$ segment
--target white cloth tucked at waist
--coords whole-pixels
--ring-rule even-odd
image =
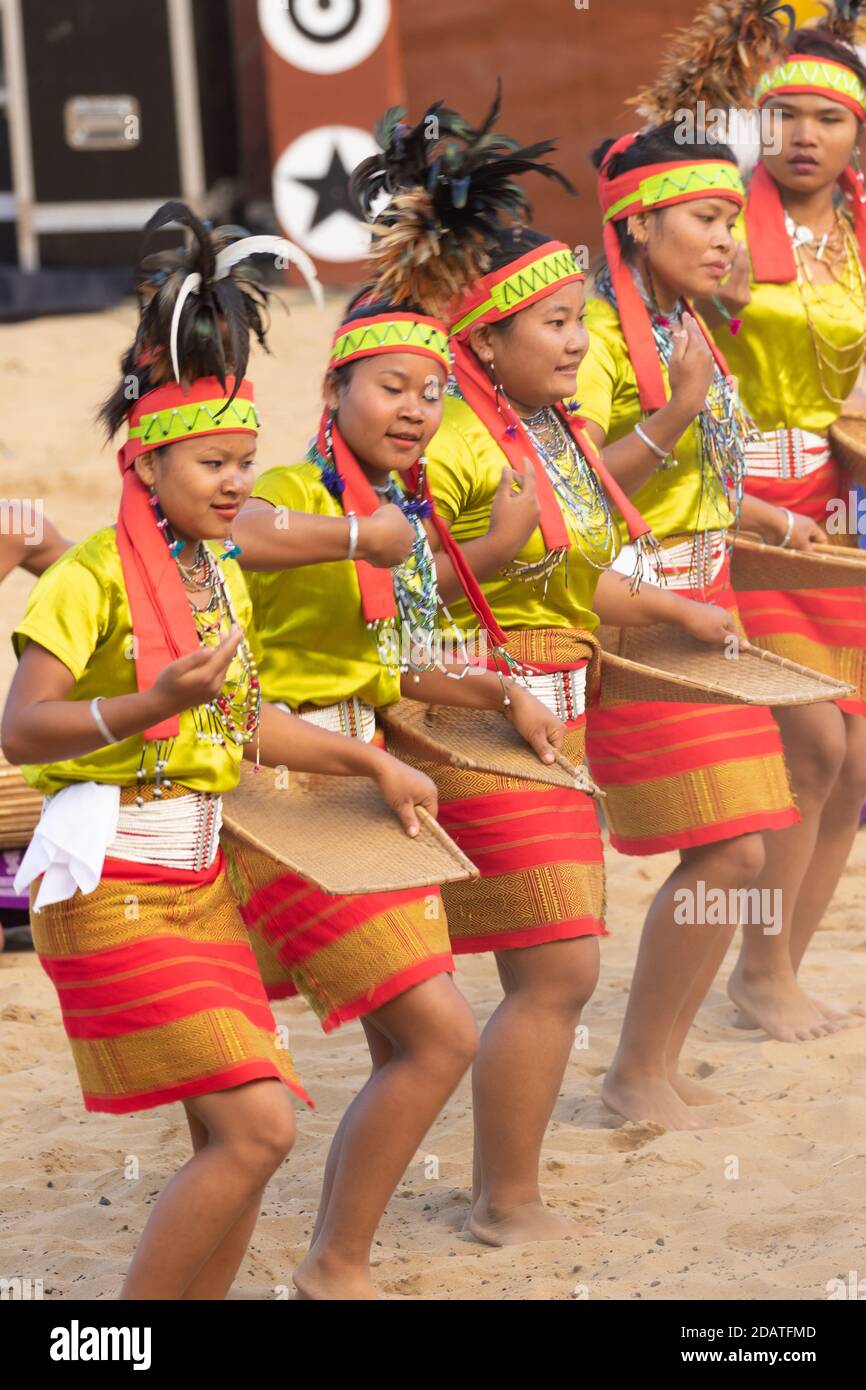
[[[196,871],[211,866],[218,852],[221,823],[221,796],[199,792],[145,803],[142,807],[120,804],[120,786],[92,782],[72,783],[44,801],[42,815],[14,880],[15,891],[23,894],[36,878],[43,876],[34,904],[34,910],[71,898],[78,891],[92,893],[100,883],[106,857]]]
[[[521,679],[534,696],[540,700],[548,709],[564,722],[575,719],[585,712],[585,696],[587,668],[583,667],[576,670],[568,670],[549,673],[531,673]]]
[[[275,702],[276,707],[289,713],[295,713],[299,717],[319,727],[349,736],[359,738],[368,743],[373,740],[376,730],[375,709],[354,696],[327,706],[299,711],[292,711],[288,705],[283,702]]]
[[[827,464],[832,456],[830,443],[825,436],[795,428],[767,432],[759,439],[746,444],[746,477],[769,477],[788,480],[806,477]]]
[[[686,590],[698,587],[707,588],[718,576],[724,567],[726,547],[726,530],[712,530],[697,533],[692,537],[669,547],[661,546],[661,553],[665,579],[665,587],[675,590]],[[612,566],[613,570],[630,576],[634,570],[636,558],[634,546],[626,545]],[[651,571],[644,576],[643,583],[659,586],[655,574]]]

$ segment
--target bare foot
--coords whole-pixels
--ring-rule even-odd
[[[297,1291],[295,1298],[300,1300],[328,1301],[371,1301],[379,1299],[368,1269],[329,1260],[324,1256],[319,1256],[310,1251],[292,1275]]]
[[[745,976],[736,968],[728,981],[728,994],[740,1013],[736,1026],[761,1028],[772,1038],[785,1042],[807,1041],[830,1035],[839,1030],[841,1024],[824,1016],[801,989],[792,975],[768,974]]]
[[[731,1098],[719,1091],[701,1084],[677,1072],[671,1072],[668,1077],[671,1085],[681,1099],[689,1106],[716,1105],[727,1101]]]
[[[502,1246],[537,1241],[581,1238],[595,1233],[588,1227],[584,1227],[546,1207],[541,1201],[516,1207],[506,1214],[495,1211],[484,1199],[479,1199],[470,1211],[463,1228],[478,1240],[491,1246]]]
[[[628,1078],[611,1070],[606,1074],[602,1087],[602,1100],[607,1107],[624,1118],[637,1123],[650,1121],[661,1125],[666,1129],[684,1130],[698,1127],[699,1122],[666,1077],[646,1074]]]

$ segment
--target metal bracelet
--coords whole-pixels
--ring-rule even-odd
[[[349,541],[347,558],[353,561],[357,553],[359,534],[359,520],[357,516],[353,511],[346,514],[349,521]]]
[[[668,462],[670,455],[669,451],[665,451],[650,438],[643,429],[639,423],[634,426],[634,432],[638,437],[656,456],[660,461],[660,466],[666,468],[675,466],[675,461]]]
[[[779,544],[781,548],[786,548],[789,544],[792,534],[795,522],[795,516],[794,512],[786,507],[781,508],[786,514],[788,519],[786,532],[784,537]]]
[[[99,709],[99,704],[104,697],[96,696],[90,703],[90,713],[99,731],[108,744],[116,744],[121,741],[112,734],[108,728]]]

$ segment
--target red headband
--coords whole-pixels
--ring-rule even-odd
[[[638,190],[643,182],[669,174],[675,179],[691,168],[699,181],[701,168],[728,166],[730,161],[697,161],[692,167],[676,161],[640,167],[611,179],[606,173],[612,158],[628,149],[638,137],[636,132],[617,139],[607,152],[599,170],[598,197],[605,219],[603,241],[621,325],[636,378],[642,410],[648,412],[662,408],[667,402],[668,394],[654,337],[649,312],[635,284],[630,268],[624,259],[614,223],[639,211],[645,206]],[[693,187],[682,187],[670,195],[653,199],[652,209],[701,198],[724,196],[742,204],[742,197],[734,187],[715,190],[699,183]],[[700,325],[717,365],[725,376],[729,374],[727,364],[712,337]],[[624,204],[618,212],[612,212],[618,203]]]
[[[465,340],[473,327],[479,324],[499,321],[547,297],[563,285],[585,280],[584,274],[576,262],[573,251],[563,241],[551,240],[529,250],[522,256],[480,278],[452,307],[448,315],[452,339]]]
[[[129,413],[130,437],[116,456],[123,480],[116,537],[131,614],[138,690],[150,689],[166,665],[200,648],[197,630],[174,558],[159,528],[147,490],[131,465],[138,456],[183,438],[231,432],[258,433],[252,384],[242,380],[235,401],[219,413],[234,385],[234,378],[228,377],[225,390],[215,377],[204,377],[185,388],[175,382],[160,386],[140,397]],[[172,716],[144,731],[145,740],[172,738],[179,732],[179,716]]]

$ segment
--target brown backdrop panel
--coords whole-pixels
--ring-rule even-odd
[[[263,31],[260,38],[267,99],[270,151],[274,174],[274,199],[276,215],[286,234],[313,256],[324,284],[355,284],[360,278],[360,261],[340,259],[358,234],[346,202],[345,182],[354,164],[375,150],[370,131],[385,107],[405,101],[399,45],[392,12],[389,27],[376,48],[355,65],[336,72],[312,72],[291,64],[273,47]],[[347,13],[364,11],[364,5],[379,9],[379,0],[361,0],[360,5],[345,7]],[[329,23],[327,7],[322,7],[322,25]],[[308,5],[302,8],[305,16],[316,13]],[[365,246],[362,239],[359,250],[363,257]]]
[[[493,95],[497,74],[503,81],[503,129],[528,143],[546,137],[559,137],[558,166],[573,182],[580,196],[574,200],[558,187],[535,177],[526,180],[538,228],[569,242],[601,250],[600,223],[589,152],[606,137],[624,133],[637,124],[633,110],[624,103],[656,70],[663,54],[665,36],[695,17],[699,0],[652,0],[651,5],[632,0],[590,0],[588,9],[575,9],[572,0],[488,0],[483,5],[467,0],[436,0],[435,4],[399,0],[398,23],[411,112],[416,116],[430,101],[442,97],[472,118],[481,116]]]

